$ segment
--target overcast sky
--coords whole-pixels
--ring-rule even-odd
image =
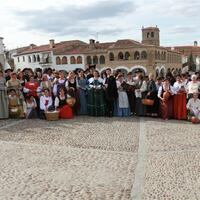
[[[119,39],[133,39],[141,42],[141,27],[154,26],[159,26],[161,33],[161,45],[167,46],[182,45],[192,45],[195,39],[200,43],[200,0],[194,0],[187,1],[183,0],[99,0],[43,0],[0,0],[0,36],[4,37],[4,43],[9,48],[14,48],[28,45],[32,43],[37,44],[46,44],[50,38],[58,41],[77,39],[87,41],[91,38],[97,39],[97,31],[99,42],[112,41]]]

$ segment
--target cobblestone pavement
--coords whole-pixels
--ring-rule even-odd
[[[0,120],[0,200],[94,200],[127,200],[131,199],[144,200],[200,200],[200,126],[180,121],[171,121],[166,122],[159,119],[140,118],[100,118],[78,117],[72,120],[50,122],[39,120]]]

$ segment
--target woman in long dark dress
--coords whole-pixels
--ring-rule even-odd
[[[72,108],[74,112],[75,115],[78,115],[78,111],[80,108],[80,103],[79,94],[77,88],[77,82],[75,74],[72,70],[70,73],[69,71],[69,75],[67,80],[65,86],[67,90],[68,95],[69,95],[77,100],[76,101],[76,102]]]
[[[87,100],[88,115],[93,116],[105,116],[106,112],[105,94],[103,83],[103,78],[102,80],[99,76],[99,72],[98,71],[94,71],[94,77],[89,79],[89,86]]]
[[[87,81],[84,75],[84,72],[82,70],[79,72],[78,79],[78,89],[80,100],[80,107],[79,114],[82,115],[86,115],[87,113],[87,108],[86,93],[87,85]]]
[[[1,70],[0,73],[0,119],[8,118],[9,117],[8,106],[8,100],[6,86],[6,80],[3,76],[3,72]]]
[[[156,84],[154,80],[154,76],[151,72],[149,75],[149,80],[147,84],[147,99],[150,99],[154,101],[154,104],[152,106],[148,106],[146,107],[147,111],[147,115],[153,116],[157,116],[158,114],[159,106],[158,108],[159,102],[159,100],[157,96],[158,91],[157,90]]]

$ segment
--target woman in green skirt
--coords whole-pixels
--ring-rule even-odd
[[[94,77],[89,79],[89,87],[87,93],[87,103],[88,115],[91,116],[105,116],[106,112],[105,94],[105,92],[103,84],[103,78],[102,80],[99,76],[99,72],[95,70],[93,76],[94,74]]]

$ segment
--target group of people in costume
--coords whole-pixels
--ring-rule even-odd
[[[79,70],[67,72],[65,71],[57,71],[50,69],[38,70],[34,72],[30,69],[16,72],[8,69],[6,72],[0,71],[0,119],[11,118],[25,118],[29,119],[38,118],[45,119],[45,113],[48,112],[58,111],[60,119],[70,119],[77,115],[100,116],[104,116],[111,117],[116,116],[120,117],[137,116],[143,116],[160,117],[165,120],[173,118],[174,119],[183,120],[194,118],[196,122],[200,121],[200,101],[199,97],[200,85],[200,74],[198,73],[192,75],[186,74],[174,74],[169,70],[165,77],[155,77],[150,73],[147,77],[140,71],[134,73],[129,73],[126,75],[118,69],[114,74],[109,67],[101,74],[95,69]]]

